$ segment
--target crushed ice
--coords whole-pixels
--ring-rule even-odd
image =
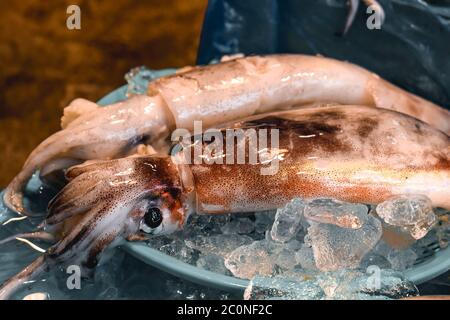
[[[294,199],[284,207],[277,210],[253,213],[216,216],[192,215],[184,230],[169,236],[151,239],[148,244],[173,256],[207,270],[251,280],[245,298],[252,299],[388,299],[418,295],[417,288],[402,275],[402,271],[407,270],[435,252],[437,246],[447,247],[450,229],[447,212],[437,209],[435,214],[427,197],[413,195],[392,198],[375,207],[359,204],[348,203],[332,199],[316,199],[310,200]],[[166,251],[168,244],[178,249]],[[379,284],[373,288],[368,285],[371,281]],[[190,253],[191,259],[187,259],[186,252]]]
[[[431,200],[427,197],[422,195],[407,195],[402,196],[397,196],[380,203],[376,208],[376,213],[388,224],[399,227],[404,231],[410,234],[415,239],[419,239],[424,237],[437,221],[437,218],[433,211]]]
[[[284,207],[277,210],[254,213],[206,216],[192,214],[184,230],[168,236],[155,237],[148,241],[148,245],[182,261],[213,272],[251,280],[245,294],[245,299],[390,299],[418,295],[417,288],[403,276],[402,272],[432,256],[439,247],[447,247],[450,236],[450,225],[448,212],[440,209],[433,210],[426,198],[419,196],[406,197],[400,196],[386,201],[375,208],[360,204],[353,204],[331,199],[318,199],[310,200],[294,199]],[[229,294],[197,286],[168,275],[152,277],[150,283],[148,275],[158,271],[145,265],[148,270],[142,270],[142,264],[137,265],[133,258],[117,250],[111,261],[98,268],[94,282],[86,284],[81,292],[69,292],[64,287],[64,273],[60,269],[48,274],[45,279],[38,279],[25,290],[17,294],[17,298],[38,299],[93,298],[106,299],[141,298],[219,299],[237,298]],[[30,253],[30,249],[17,242],[12,242],[1,248],[0,257],[3,266],[0,278],[4,280],[16,272],[19,260],[22,267],[38,255]],[[14,233],[25,223],[30,230],[35,226],[31,220],[19,223],[12,223],[3,227],[1,237]],[[0,221],[6,221],[12,213],[0,207]],[[149,287],[156,288],[149,296]]]

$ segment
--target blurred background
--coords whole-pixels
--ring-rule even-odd
[[[23,0],[19,1],[0,1],[0,188],[6,186],[21,167],[27,156],[38,143],[60,128],[59,123],[63,108],[77,96],[96,101],[110,91],[124,84],[124,74],[135,66],[145,65],[151,68],[179,67],[195,63],[201,28],[207,0],[161,0],[143,1],[121,0],[98,0],[94,1],[82,0],[54,1]],[[68,30],[66,26],[67,8],[71,3],[81,7],[81,30]]]

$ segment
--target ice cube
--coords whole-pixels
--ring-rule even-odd
[[[414,265],[415,261],[417,260],[418,256],[415,249],[407,247],[408,248],[395,248],[391,246],[387,243],[385,241],[381,240],[375,247],[370,254],[366,255],[369,257],[378,257],[379,261],[383,261],[383,257],[389,265],[387,267],[385,263],[381,264],[373,263],[382,268],[390,268],[394,270],[398,270],[402,271]]]
[[[207,254],[205,255],[201,255],[197,261],[197,266],[203,269],[215,272],[222,274],[229,274],[229,272],[226,268],[224,264],[224,258],[220,256],[213,254]]]
[[[153,248],[160,250],[161,247],[169,244],[173,242],[174,240],[174,239],[163,235],[161,236],[150,237],[147,242],[147,244]]]
[[[358,229],[354,229],[342,228],[333,224],[323,224],[325,223],[312,224],[308,229],[308,236],[310,240],[316,265],[320,270],[325,271],[337,270],[343,268],[357,268],[365,255],[374,247],[381,237],[382,233],[381,222],[372,216],[368,216],[366,222]]]
[[[413,238],[418,239],[424,237],[437,221],[436,215],[434,214],[431,201],[428,197],[421,195],[400,195],[391,198],[379,204],[376,208],[377,214],[388,224],[401,227],[410,234]]]
[[[276,255],[275,262],[276,265],[284,270],[290,270],[292,269],[298,264],[295,258],[295,253],[300,249],[302,245],[299,241],[295,240],[291,240],[291,241],[287,243],[278,251]]]
[[[248,234],[252,233],[255,229],[255,223],[248,217],[236,217],[238,218],[233,218],[227,223],[220,227],[220,231],[221,230],[223,234],[235,234],[233,233],[242,234]]]
[[[311,247],[307,245],[303,244],[300,249],[295,254],[295,259],[298,265],[299,264],[303,269],[310,270],[317,270],[316,264],[315,263],[313,251]]]
[[[297,300],[316,300],[321,299],[324,295],[323,291],[319,285],[313,281],[309,280],[302,280],[298,278],[292,279],[278,276],[270,278],[266,277],[256,276],[250,282],[244,293],[244,300],[266,300],[270,299]]]
[[[180,260],[188,263],[192,263],[196,260],[195,257],[195,251],[191,248],[186,246],[184,242],[182,240],[176,239],[171,242],[171,243],[164,245],[158,249],[161,251],[171,256],[175,257]]]
[[[324,273],[318,276],[318,281],[329,299],[369,299],[373,297],[377,299],[383,298],[396,299],[405,297],[418,295],[418,291],[415,285],[406,279],[402,274],[392,270],[381,269],[375,266],[369,267],[365,272],[354,270],[341,270],[332,272]]]
[[[391,265],[392,269],[397,270],[405,270],[413,266],[418,257],[414,250],[413,250],[409,248],[403,250],[393,249],[389,252],[387,258]]]
[[[269,276],[275,274],[275,265],[274,251],[278,252],[281,249],[279,245],[271,241],[265,239],[260,241],[256,241],[248,245],[241,246],[237,248],[226,257],[225,262],[225,266],[237,277],[246,279],[250,279],[257,275]]]
[[[286,242],[294,238],[301,227],[301,221],[303,218],[303,214],[305,203],[302,199],[295,198],[284,207],[277,210],[275,218],[271,231],[271,236],[273,240],[281,242]]]
[[[416,240],[411,236],[410,232],[401,227],[391,225],[386,223],[387,222],[382,221],[382,227],[383,231],[382,240],[387,243],[390,247],[399,249],[403,249],[408,247],[412,245]]]
[[[220,229],[230,221],[232,215],[199,215],[195,214],[190,216],[185,227],[182,232],[178,232],[177,234],[180,239],[183,239],[200,235],[222,234],[222,232]]]
[[[261,275],[268,276],[280,273],[286,270],[294,268],[297,263],[295,259],[295,252],[300,249],[301,244],[298,240],[293,240],[287,243],[282,243],[276,242],[270,239],[264,239],[237,248],[226,257],[225,262],[225,266],[236,276],[241,278],[250,279],[257,275]]]
[[[318,274],[312,275],[302,272],[290,273],[289,276],[280,275],[272,277],[267,277],[257,276],[252,279],[244,294],[244,299],[339,299],[366,300],[395,299],[418,295],[418,291],[415,285],[411,282],[405,279],[402,274],[391,270],[382,270],[378,268],[372,268],[364,272],[346,269]]]
[[[368,213],[367,205],[348,203],[332,199],[314,199],[306,204],[304,211],[304,216],[307,220],[316,222],[333,224],[343,228],[360,229],[367,219]]]
[[[372,254],[376,254],[385,257],[386,259],[389,253],[392,249],[394,247],[392,247],[382,239],[381,239],[372,250],[371,253]]]
[[[253,239],[247,235],[231,234],[227,235],[220,234],[208,236],[200,235],[190,238],[185,238],[185,243],[187,247],[197,250],[204,254],[209,254],[207,253],[216,254],[221,256],[225,256],[240,246],[247,245],[253,242]]]
[[[266,231],[270,229],[273,224],[276,213],[276,211],[274,210],[270,210],[268,211],[256,212],[255,215],[255,232],[261,234],[265,234]]]

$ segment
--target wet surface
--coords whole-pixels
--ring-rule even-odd
[[[62,110],[73,98],[82,97],[96,101],[110,91],[125,83],[124,74],[134,66],[145,65],[154,69],[182,66],[195,63],[197,49],[206,0],[170,0],[134,1],[124,0],[108,1],[104,0],[88,1],[47,1],[26,0],[15,2],[0,2],[0,156],[0,188],[6,186],[21,167],[27,156],[37,144],[59,128]],[[66,26],[67,7],[72,4],[79,4],[81,11],[81,30],[68,30]]]

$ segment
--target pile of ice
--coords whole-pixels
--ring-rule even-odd
[[[450,226],[448,212],[436,209],[433,213],[429,200],[421,196],[409,196],[390,199],[376,207],[347,203],[331,199],[318,199],[310,200],[294,199],[284,207],[277,210],[257,213],[208,216],[192,215],[184,230],[172,235],[152,238],[148,244],[167,254],[204,269],[228,275],[251,280],[245,294],[245,299],[392,299],[419,294],[417,288],[403,277],[402,271],[434,254],[438,248],[447,246],[450,238]],[[28,294],[43,292],[52,299],[125,299],[132,298],[217,299],[238,298],[227,293],[195,285],[164,273],[142,263],[117,249],[110,261],[97,269],[94,280],[83,280],[81,290],[69,290],[66,286],[67,273],[56,268],[16,294],[15,298],[21,299]],[[0,247],[0,282],[4,281],[29,263],[40,254],[20,242],[11,242]],[[12,234],[33,230],[39,221],[28,220],[4,225],[0,230],[0,239]],[[0,204],[0,223],[15,216]]]
[[[359,204],[348,203],[332,199],[316,199],[310,200],[294,199],[284,207],[277,210],[247,214],[239,214],[208,216],[193,215],[184,230],[167,237],[151,238],[149,245],[181,260],[204,269],[245,279],[253,279],[246,293],[246,298],[306,298],[310,299],[367,298],[394,298],[417,294],[417,289],[402,276],[401,272],[413,266],[419,259],[433,254],[434,244],[447,245],[449,232],[447,212],[433,211],[430,200],[422,195],[410,195],[391,198],[375,207]],[[379,286],[377,290],[370,290],[362,285],[371,281],[375,272]]]
[[[371,300],[375,299],[379,300],[396,299],[413,296],[417,296],[419,293],[417,287],[400,273],[392,270],[371,270],[370,274],[355,270],[342,269],[342,270],[319,274],[313,277],[301,273],[284,276],[265,277],[257,276],[252,279],[244,294],[244,298],[248,300],[275,299],[302,300],[337,299]]]

